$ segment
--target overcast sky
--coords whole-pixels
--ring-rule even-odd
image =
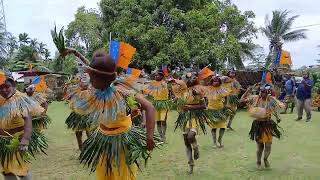
[[[35,38],[47,44],[49,49],[53,52],[56,50],[51,39],[50,31],[56,22],[58,27],[67,26],[73,19],[77,8],[84,5],[88,8],[98,8],[97,4],[100,0],[4,0],[4,5],[6,16],[7,30],[16,36],[20,33],[24,32],[28,33],[30,37]],[[256,15],[255,22],[257,27],[260,27],[264,25],[264,18],[266,14],[271,13],[274,9],[284,10],[286,9],[291,10],[293,15],[300,15],[293,27],[315,24],[320,24],[320,13],[319,11],[320,1],[316,0],[236,0],[232,1],[242,10],[252,10]],[[315,64],[315,59],[318,59],[318,51],[320,54],[320,49],[316,46],[320,44],[320,26],[307,27],[309,28],[307,33],[308,39],[293,43],[288,43],[284,45],[284,49],[290,51],[295,68],[304,65],[310,65]],[[267,39],[259,33],[259,38],[254,41],[264,47],[267,54],[268,43]]]

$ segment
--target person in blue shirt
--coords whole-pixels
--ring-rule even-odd
[[[296,85],[294,80],[291,75],[288,75],[287,77],[287,81],[286,79],[284,87],[285,91],[285,99],[284,97],[285,108],[284,112],[280,113],[282,114],[286,114],[287,112],[288,107],[290,106],[291,108],[291,113],[293,112],[295,105],[295,87]]]
[[[303,115],[303,108],[306,112],[307,116],[307,122],[311,121],[311,97],[313,85],[313,81],[309,78],[309,73],[304,73],[302,82],[298,85],[296,96],[297,98],[297,108],[298,116],[297,121],[301,120]]]

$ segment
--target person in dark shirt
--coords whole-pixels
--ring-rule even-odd
[[[309,78],[309,73],[304,73],[302,82],[298,85],[296,96],[297,98],[297,108],[298,116],[297,121],[301,120],[303,115],[303,109],[305,109],[307,116],[307,120],[305,121],[309,122],[311,119],[311,97],[313,85],[313,81]]]

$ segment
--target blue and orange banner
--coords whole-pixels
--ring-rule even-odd
[[[126,72],[126,74],[131,76],[132,78],[136,79],[140,77],[141,71],[141,70],[133,68],[128,68]]]
[[[48,87],[44,79],[44,76],[37,76],[32,82],[31,84],[35,86],[35,89],[39,92],[45,92]]]
[[[118,67],[120,67],[124,69],[128,69],[128,65],[129,65],[136,51],[136,48],[127,43],[116,41],[111,41],[109,52],[110,55],[113,59]]]
[[[285,50],[281,50],[279,51],[278,51],[275,62],[276,65],[292,65],[292,62],[290,52],[289,52]]]
[[[168,66],[165,64],[162,65],[162,70],[163,72],[165,77],[168,77],[169,75],[169,73]]]
[[[272,76],[270,72],[268,71],[264,71],[262,76],[262,80],[260,81],[265,82],[271,84],[272,84]]]

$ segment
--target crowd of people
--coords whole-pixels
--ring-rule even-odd
[[[226,129],[233,130],[232,123],[237,112],[238,103],[245,103],[249,113],[253,120],[249,134],[250,139],[257,143],[256,162],[258,169],[262,168],[262,160],[266,169],[270,167],[269,159],[273,137],[280,138],[282,134],[281,129],[278,124],[281,120],[278,111],[283,108],[285,113],[290,106],[292,113],[296,100],[298,116],[297,120],[301,120],[303,116],[303,108],[307,113],[307,121],[311,121],[311,95],[313,83],[309,78],[309,74],[305,73],[303,81],[297,85],[292,77],[288,76],[284,87],[285,93],[283,97],[276,98],[272,84],[263,82],[255,84],[246,89],[244,93],[240,98],[241,85],[236,79],[236,74],[235,70],[229,70],[224,76],[218,75],[207,67],[203,68],[200,72],[186,72],[182,75],[172,73],[168,76],[161,70],[157,71],[153,79],[141,88],[136,87],[135,79],[129,77],[123,78],[117,77],[116,66],[113,59],[105,51],[98,51],[93,55],[91,63],[86,67],[86,73],[79,75],[77,83],[66,86],[65,91],[65,100],[69,105],[72,112],[66,120],[67,128],[74,130],[80,152],[80,163],[89,167],[90,171],[96,173],[97,179],[136,179],[137,168],[141,159],[146,161],[150,156],[151,151],[158,146],[166,145],[167,140],[167,120],[172,111],[178,111],[178,116],[175,122],[175,130],[180,129],[182,133],[181,140],[185,143],[187,161],[189,169],[188,173],[192,175],[196,160],[200,158],[199,145],[196,138],[200,133],[207,134],[207,127],[211,130],[212,141],[214,147],[221,148],[225,146],[223,139]],[[20,178],[26,180],[32,179],[32,174],[28,167],[31,158],[40,153],[44,153],[48,146],[46,138],[43,134],[51,120],[46,114],[48,104],[44,95],[37,92],[32,85],[26,88],[26,93],[19,92],[16,88],[16,84],[10,73],[2,72],[3,77],[0,83],[0,160],[5,179],[10,180]],[[83,143],[82,138],[83,131],[87,133],[87,138]],[[77,51],[68,51],[81,58]],[[156,125],[158,133],[153,133]]]

